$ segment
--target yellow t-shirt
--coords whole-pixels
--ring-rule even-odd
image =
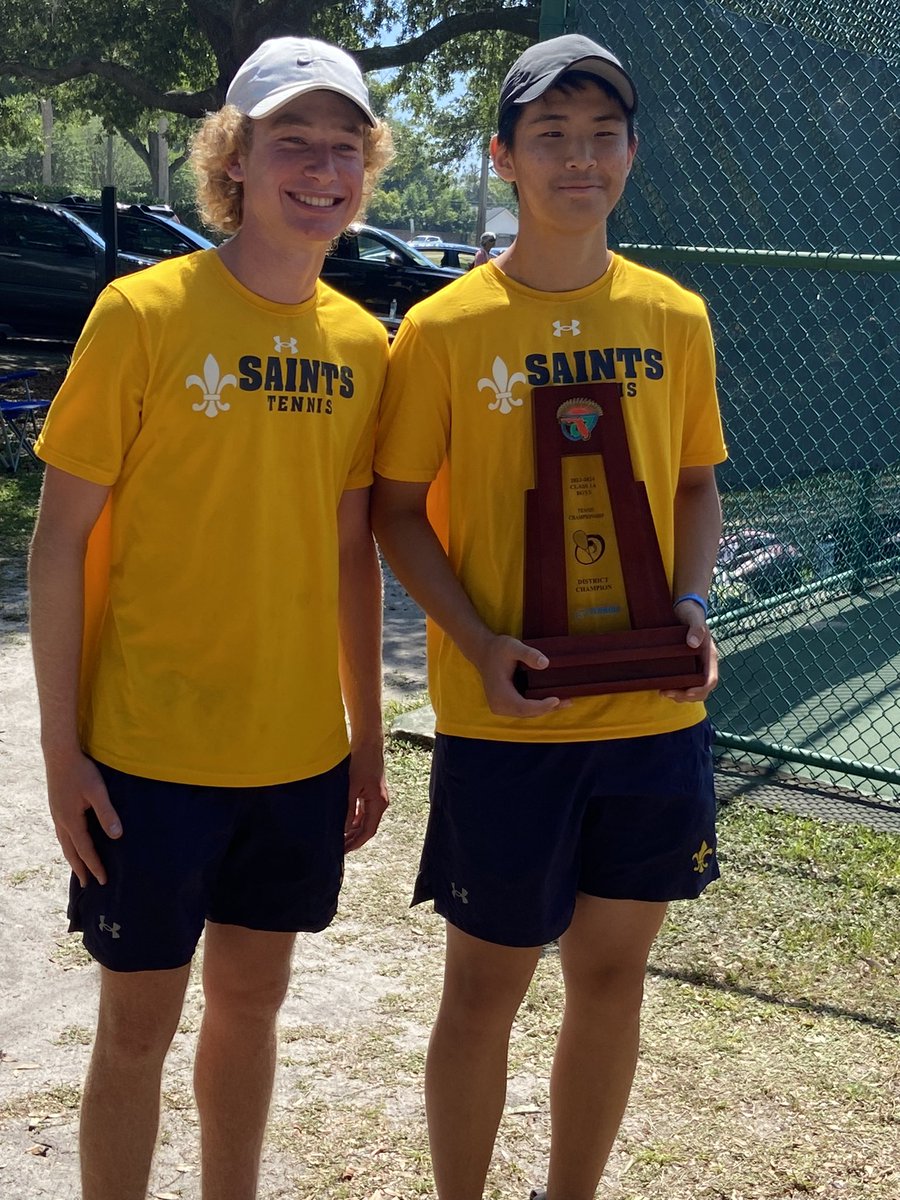
[[[534,485],[530,393],[534,386],[614,380],[623,386],[623,407],[635,477],[645,482],[666,571],[671,585],[674,553],[673,500],[681,467],[713,465],[726,457],[716,397],[714,351],[704,302],[667,277],[616,256],[607,272],[591,286],[568,293],[539,292],[512,281],[491,261],[410,310],[394,342],[376,446],[375,470],[387,479],[429,483],[429,517],[468,596],[491,630],[521,637],[524,557],[524,492]],[[679,704],[647,691],[574,699],[570,707],[538,719],[521,720],[496,716],[488,709],[479,675],[448,636],[428,622],[429,682],[440,733],[509,741],[573,741],[637,736],[686,728],[704,717],[703,704]]]
[[[174,260],[116,281],[103,292],[78,342],[67,378],[53,404],[36,448],[46,463],[112,489],[109,502],[92,534],[87,552],[81,719],[82,744],[93,756],[115,768],[149,778],[215,786],[260,786],[308,777],[332,768],[346,754],[348,745],[338,675],[338,504],[344,490],[370,485],[375,416],[387,364],[387,336],[378,321],[319,281],[314,297],[297,306],[269,302],[242,287],[212,250]]]

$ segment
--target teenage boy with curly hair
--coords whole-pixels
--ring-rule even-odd
[[[32,625],[50,809],[72,876],[69,918],[102,968],[98,1028],[80,1116],[81,1168],[84,1200],[143,1200],[157,1132],[162,1065],[178,1023],[195,948],[204,929],[204,1014],[194,1067],[201,1125],[203,1194],[211,1200],[244,1200],[256,1194],[260,1152],[273,1081],[276,1016],[287,989],[295,934],[327,927],[335,912],[345,855],[374,835],[386,805],[380,703],[380,571],[367,517],[375,414],[387,362],[387,337],[380,323],[318,280],[326,249],[357,215],[390,153],[390,133],[374,115],[360,69],[344,51],[312,39],[278,38],[266,42],[237,70],[223,109],[207,118],[193,147],[202,212],[231,238],[219,248],[173,260],[110,284],[90,315],[37,447],[48,468],[31,554]]]

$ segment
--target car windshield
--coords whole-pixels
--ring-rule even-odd
[[[434,264],[418,249],[394,235],[384,230],[377,230],[377,239],[391,251],[395,252],[406,258],[412,258],[417,264],[432,268]],[[367,236],[370,240],[374,236],[374,232],[365,227],[359,230],[359,237]]]
[[[105,250],[105,244],[101,236],[83,219],[65,208],[54,207],[54,211],[79,228],[97,246],[101,249]]]

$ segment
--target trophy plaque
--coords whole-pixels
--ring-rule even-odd
[[[541,671],[520,665],[514,682],[525,698],[566,697],[639,690],[678,689],[701,685],[705,678],[700,652],[686,645],[686,628],[674,615],[671,595],[644,483],[634,478],[623,412],[621,384],[608,382],[533,388],[534,487],[526,492],[523,641],[546,654],[549,666]]]

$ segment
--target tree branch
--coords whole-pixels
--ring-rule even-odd
[[[61,66],[53,68],[44,68],[20,61],[0,61],[0,76],[24,77],[43,84],[53,86],[75,79],[93,75],[113,82],[124,91],[140,100],[148,109],[173,112],[192,117],[201,117],[208,111],[219,107],[220,101],[213,89],[192,93],[177,91],[162,91],[129,68],[89,56],[78,56]]]
[[[135,152],[141,159],[146,167],[150,170],[150,153],[147,147],[140,138],[129,131],[118,129],[116,130],[123,139]]]
[[[131,68],[90,55],[77,55],[58,67],[42,67],[23,60],[0,61],[0,75],[28,79],[46,86],[55,86],[74,79],[92,76],[110,81],[150,110],[176,113],[192,118],[200,118],[223,103],[227,83],[240,60],[231,61],[238,49],[243,58],[243,49],[234,44],[253,28],[258,32],[260,16],[271,21],[290,7],[303,12],[311,11],[311,0],[266,0],[258,7],[249,0],[234,0],[235,25],[230,29],[215,6],[200,0],[186,0],[198,26],[209,41],[218,63],[219,77],[216,84],[203,91],[162,90]],[[536,40],[539,30],[540,0],[526,0],[515,7],[451,14],[414,38],[393,46],[374,46],[353,52],[364,72],[424,62],[433,53],[452,39],[466,34],[506,31]],[[333,0],[324,0],[324,7],[331,7]],[[465,70],[467,64],[460,62],[460,70]]]
[[[422,62],[432,53],[450,40],[467,33],[503,31],[515,33],[537,40],[539,32],[540,2],[529,2],[518,7],[455,14],[443,19],[419,36],[394,46],[379,46],[353,52],[364,72]],[[465,63],[460,63],[460,69],[465,70]]]

